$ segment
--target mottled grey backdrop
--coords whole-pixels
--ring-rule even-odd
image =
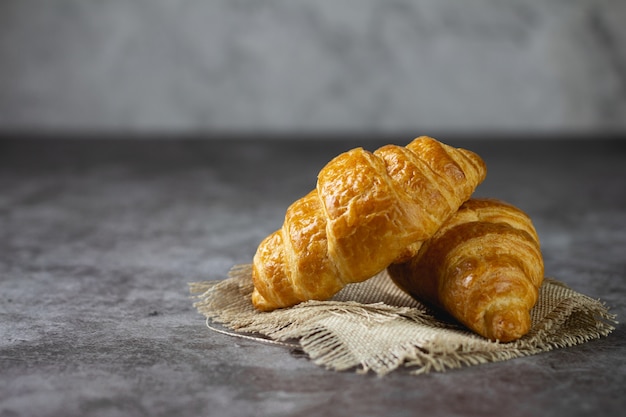
[[[401,131],[430,132],[524,131],[535,132],[626,132],[626,0],[327,0],[307,1],[285,0],[1,0],[0,5],[0,130],[31,129],[215,132],[357,132],[384,133]]]

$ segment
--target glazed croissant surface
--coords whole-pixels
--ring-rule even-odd
[[[530,218],[518,208],[501,201],[489,199],[470,199],[421,247],[419,252],[407,262],[388,266],[388,272],[393,281],[411,295],[443,309],[475,332],[489,339],[506,342],[518,339],[529,331],[531,326],[530,311],[537,301],[539,288],[543,280],[544,266],[538,237]]]
[[[264,311],[291,306],[310,299],[324,300],[331,297],[348,283],[363,281],[383,270],[393,261],[411,257],[419,248],[419,244],[433,235],[439,228],[471,195],[486,174],[485,164],[479,156],[467,150],[454,148],[429,137],[419,137],[406,146],[385,145],[372,153],[359,147],[341,154],[329,162],[319,173],[316,189],[294,203],[287,209],[283,226],[261,242],[253,259],[253,280],[255,288],[251,299],[257,309]]]

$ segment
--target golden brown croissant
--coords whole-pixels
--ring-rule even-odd
[[[251,301],[257,309],[264,311],[291,306],[303,301],[328,299],[348,283],[363,281],[379,272],[401,255],[405,254],[409,245],[426,240],[468,199],[486,174],[485,164],[479,156],[467,150],[454,148],[427,137],[419,137],[405,147],[390,145],[379,148],[373,153],[357,148],[341,154],[328,163],[319,173],[316,189],[290,206],[287,210],[282,228],[267,237],[259,246],[253,260],[253,279],[255,288]]]
[[[389,265],[388,273],[396,284],[415,297],[442,308],[475,332],[490,339],[506,342],[520,338],[530,330],[530,311],[537,301],[539,288],[543,280],[544,266],[538,237],[530,218],[518,208],[498,200],[480,199],[470,199],[441,227],[433,237],[422,245],[418,254],[405,263]]]

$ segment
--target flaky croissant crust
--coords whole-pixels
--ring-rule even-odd
[[[417,298],[442,308],[475,332],[490,339],[506,342],[518,339],[528,332],[531,326],[530,311],[537,301],[539,288],[544,278],[544,265],[538,236],[530,218],[523,212],[510,204],[492,199],[470,199],[441,227],[433,237],[424,243],[417,254],[407,262],[389,266],[388,271],[392,280],[407,292]]]
[[[350,282],[361,282],[381,271],[393,261],[410,257],[419,249],[419,244],[433,235],[443,222],[455,212],[461,204],[469,198],[478,184],[486,177],[486,167],[481,158],[469,150],[453,148],[425,135],[414,140],[405,147],[391,145],[383,146],[372,153],[358,147],[334,158],[319,173],[316,189],[292,204],[287,210],[283,226],[261,242],[253,259],[253,279],[255,288],[251,300],[257,309],[265,311],[291,306],[306,300],[329,298]]]

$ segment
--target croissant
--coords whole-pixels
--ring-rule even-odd
[[[419,252],[407,262],[389,265],[388,272],[394,282],[411,295],[443,309],[473,331],[489,339],[506,342],[518,339],[529,331],[531,326],[530,311],[537,301],[539,288],[544,277],[544,265],[538,236],[530,218],[518,208],[502,201],[487,199],[470,199],[436,232],[434,236],[422,245]]]
[[[261,242],[253,258],[253,306],[262,311],[291,306],[310,299],[324,300],[331,297],[348,283],[363,281],[383,270],[396,259],[409,256],[420,247],[415,243],[429,239],[441,225],[473,192],[486,175],[486,168],[482,158],[470,151],[451,147],[428,137],[419,137],[405,147],[390,145],[383,146],[372,153],[360,148],[352,149],[334,158],[319,172],[316,189],[292,204],[287,210],[282,228],[271,234]]]

